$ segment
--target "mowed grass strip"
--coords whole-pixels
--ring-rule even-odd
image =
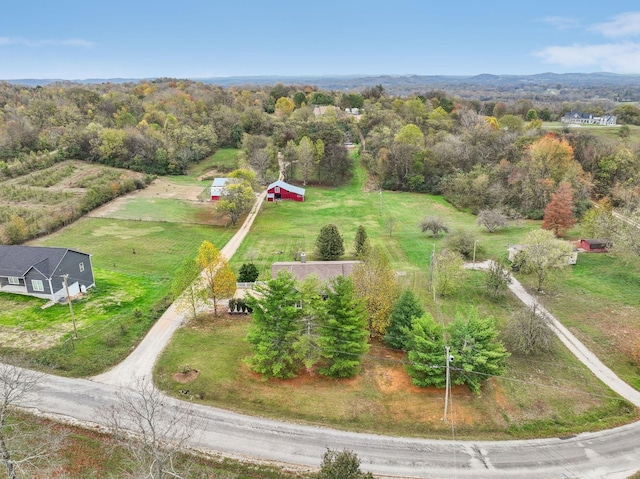
[[[130,197],[123,201],[121,207],[116,211],[107,215],[111,218],[118,219],[179,223],[202,224],[214,224],[216,216],[213,205],[209,202],[200,202],[188,201],[166,198]]]

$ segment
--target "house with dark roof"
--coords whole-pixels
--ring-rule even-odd
[[[287,183],[281,180],[279,180],[267,186],[267,201],[272,202],[286,199],[290,199],[296,201],[304,201],[305,197],[305,189]]]
[[[54,247],[42,247],[15,245],[0,245],[0,293],[12,293],[32,296],[53,301],[58,301],[68,296],[64,281],[66,275],[69,296],[73,296],[95,286],[91,260],[91,255],[73,249]]]

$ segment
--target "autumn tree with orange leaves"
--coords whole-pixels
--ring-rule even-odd
[[[574,199],[581,200],[589,198],[591,186],[588,175],[586,175],[581,166],[574,158],[573,149],[567,140],[550,133],[534,141],[528,149],[526,159],[519,163],[518,167],[519,173],[518,183],[523,210],[534,217],[536,211],[540,218],[544,210],[551,199],[551,195],[563,181],[570,184],[573,192]]]
[[[562,182],[557,189],[551,196],[551,200],[545,209],[542,228],[553,231],[556,236],[562,236],[576,221],[573,214],[573,197],[571,185],[567,182]]]

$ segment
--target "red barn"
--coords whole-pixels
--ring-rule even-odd
[[[590,252],[606,252],[612,245],[612,241],[608,239],[581,239],[579,247],[585,251]]]
[[[271,202],[286,199],[297,201],[304,201],[305,195],[305,189],[291,185],[281,180],[275,182],[270,184],[267,189],[267,201]]]

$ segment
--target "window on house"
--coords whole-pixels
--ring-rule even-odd
[[[84,264],[85,263],[81,262],[79,264],[79,270],[80,272],[84,272]]]
[[[17,277],[8,277],[8,283],[12,285],[19,285],[20,283],[19,278]]]
[[[33,279],[35,280],[31,280],[33,290],[35,291],[39,291],[43,292],[44,290],[43,280],[37,280]]]
[[[275,187],[274,189],[274,193],[280,193],[280,187]]]

